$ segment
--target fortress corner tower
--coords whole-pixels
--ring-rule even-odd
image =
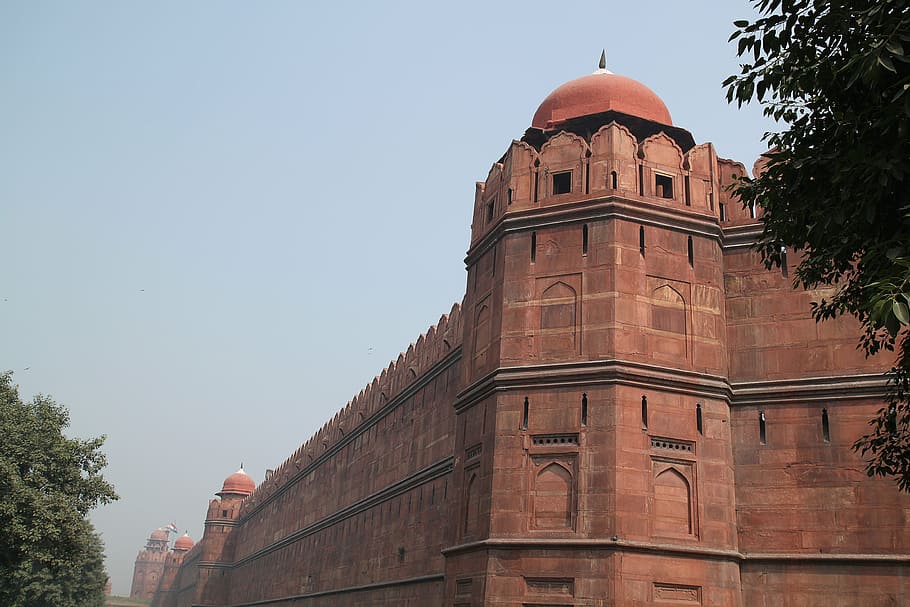
[[[711,144],[696,145],[690,133],[673,125],[669,111],[659,97],[639,82],[602,70],[557,87],[540,105],[527,132],[496,162],[476,193],[464,310],[464,389],[456,403],[456,477],[460,479],[462,500],[452,549],[447,552],[447,595],[458,596],[459,583],[485,595],[484,605],[515,605],[534,596],[614,596],[620,583],[645,598],[655,594],[681,598],[709,590],[721,605],[738,605],[739,585],[732,442],[724,316],[721,209],[726,202],[723,179],[726,163],[718,160]],[[461,580],[485,579],[480,590]]]

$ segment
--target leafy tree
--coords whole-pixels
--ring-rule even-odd
[[[117,499],[113,487],[100,476],[107,459],[100,451],[104,438],[81,440],[67,438],[63,432],[70,422],[66,409],[45,396],[38,395],[30,402],[23,402],[11,380],[11,372],[0,373],[0,531],[0,605],[11,607],[91,607],[104,604],[103,588],[106,578],[103,566],[103,547],[100,538],[85,517],[91,508]]]
[[[812,306],[816,321],[847,314],[858,318],[863,329],[860,345],[868,354],[897,349],[887,404],[870,423],[872,430],[853,445],[867,457],[868,475],[894,476],[901,490],[910,490],[910,332],[910,121],[910,8],[905,0],[752,0],[760,15],[754,22],[737,20],[731,40],[737,40],[742,72],[726,79],[727,99],[741,104],[756,100],[782,128],[765,136],[771,150],[765,157],[766,169],[755,179],[742,179],[734,189],[744,204],[764,207],[763,228],[758,247],[766,266],[780,265],[786,249],[801,254],[793,282],[807,289],[834,287],[833,294]]]

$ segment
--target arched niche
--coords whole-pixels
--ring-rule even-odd
[[[537,529],[572,529],[574,524],[574,479],[572,473],[561,462],[539,462],[534,481],[532,510],[533,514],[532,526]]]
[[[687,332],[686,327],[686,304],[683,295],[668,283],[655,288],[651,295],[651,327],[657,330],[675,333],[685,336]]]
[[[679,467],[672,465],[660,466],[654,473],[653,488],[652,528],[655,535],[674,536],[689,536],[694,535],[694,503],[692,485],[688,475]]]
[[[576,290],[565,282],[557,280],[542,291],[540,298],[540,320],[541,354],[549,355],[567,352],[575,352],[577,348],[577,318],[578,296]]]
[[[480,497],[479,478],[475,470],[465,472],[468,478],[465,488],[465,512],[463,532],[464,539],[469,539],[479,537],[480,509]]]
[[[475,369],[481,369],[486,365],[488,352],[491,340],[491,311],[489,306],[485,303],[480,303],[475,314],[474,335],[474,365]]]

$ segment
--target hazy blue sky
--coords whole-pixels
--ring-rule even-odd
[[[0,369],[11,369],[24,397],[43,391],[70,407],[73,436],[107,435],[108,475],[122,499],[91,514],[104,537],[115,593],[128,594],[134,558],[152,529],[172,521],[198,541],[208,500],[242,461],[257,483],[462,297],[474,184],[526,129],[539,102],[560,83],[592,72],[604,47],[611,70],[643,81],[664,99],[676,123],[751,168],[767,126],[756,107],[743,112],[727,105],[719,82],[738,69],[734,51],[726,42],[734,19],[751,14],[746,0],[601,2],[333,2],[1,2],[0,12]]]

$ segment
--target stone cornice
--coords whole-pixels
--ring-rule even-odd
[[[730,400],[732,393],[726,379],[722,376],[641,363],[611,359],[605,360],[503,367],[482,377],[464,390],[457,396],[454,406],[458,410],[471,405],[493,392],[526,388],[535,388],[615,384],[652,388],[658,387],[685,394]]]
[[[491,538],[448,547],[441,552],[444,556],[481,550],[510,549],[597,550],[647,552],[675,556],[744,562],[830,562],[852,564],[910,563],[910,554],[856,553],[759,553],[743,552],[732,549],[721,549],[689,544],[673,544],[619,539],[559,538],[528,538]]]
[[[733,399],[731,405],[736,406],[786,404],[796,402],[878,398],[884,397],[887,390],[887,378],[883,373],[859,374],[844,376],[835,376],[732,383]]]
[[[722,246],[725,253],[730,252],[736,249],[747,248],[753,247],[762,233],[763,228],[760,223],[753,223],[751,224],[723,227],[723,235]]]
[[[593,361],[501,367],[483,376],[458,394],[454,406],[456,410],[464,409],[493,393],[509,390],[554,387],[614,384],[647,388],[659,388],[687,395],[725,400],[733,406],[764,404],[779,404],[811,401],[880,398],[885,395],[887,379],[883,374],[860,374],[731,383],[723,376],[620,360],[610,359]]]

